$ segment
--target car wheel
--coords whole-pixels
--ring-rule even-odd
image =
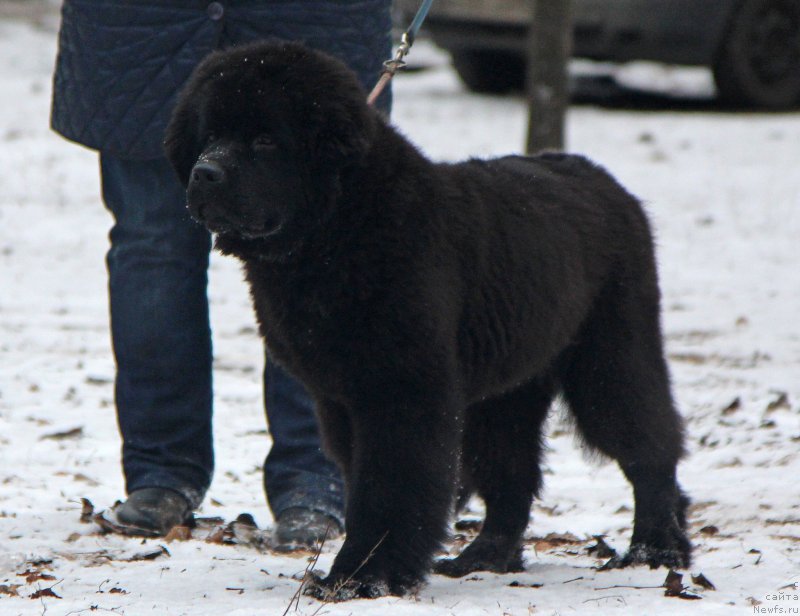
[[[520,56],[509,52],[493,50],[457,49],[451,51],[453,60],[453,65],[462,80],[471,91],[496,94],[512,91],[520,91],[524,88],[525,78],[525,62]]]
[[[714,76],[720,99],[732,105],[775,109],[786,109],[800,104],[800,0],[742,0],[733,13],[713,67]]]

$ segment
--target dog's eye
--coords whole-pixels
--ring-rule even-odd
[[[214,133],[209,132],[206,137],[206,144],[210,144],[217,140],[217,135]]]
[[[252,146],[255,150],[268,150],[277,147],[277,145],[270,135],[266,134],[261,134],[256,137],[253,141]]]

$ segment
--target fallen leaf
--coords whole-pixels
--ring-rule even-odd
[[[703,355],[699,353],[669,353],[669,359],[678,362],[684,362],[696,365],[701,365],[706,363],[710,360],[709,356]]]
[[[116,560],[116,556],[112,553],[105,549],[94,552],[86,553],[81,554],[82,565],[88,567],[95,567],[104,566]]]
[[[716,536],[719,532],[719,528],[713,525],[709,525],[702,527],[699,531],[700,533],[707,536]]]
[[[700,513],[713,506],[718,505],[717,501],[710,500],[706,501],[700,501],[691,503],[688,509],[688,513],[694,516]]]
[[[202,517],[195,517],[195,526],[199,528],[204,527],[208,529],[215,529],[215,528],[225,524],[225,519],[221,517],[217,516],[206,516]]]
[[[573,545],[583,543],[583,540],[570,533],[549,533],[546,536],[532,539],[534,546],[537,551],[547,550],[566,545]]]
[[[796,543],[800,543],[800,536],[792,535],[770,535],[770,538],[775,539],[781,541],[787,541]]]
[[[264,552],[268,546],[268,536],[265,532],[260,531],[252,515],[248,513],[242,513],[232,522],[226,527],[232,536],[232,541],[237,544],[250,546]]]
[[[41,571],[36,568],[29,568],[24,571],[20,573],[17,573],[17,576],[25,578],[27,584],[31,584],[37,581],[43,580],[48,581],[55,580],[56,578],[49,574],[45,573]]]
[[[43,597],[50,597],[54,598],[61,599],[62,597],[58,595],[53,591],[51,586],[51,588],[40,589],[29,596],[30,599],[39,599]]]
[[[686,600],[698,600],[703,598],[699,595],[686,591],[682,583],[683,575],[670,569],[664,582],[663,587],[666,589],[664,595],[668,597],[675,597]]]
[[[258,528],[256,523],[252,514],[246,513],[239,514],[234,522],[240,524],[248,526],[255,528]]]
[[[77,473],[72,476],[75,481],[79,481],[87,483],[90,487],[96,487],[100,485],[99,482],[86,475],[82,473]]]
[[[205,541],[212,544],[219,544],[230,543],[231,541],[232,534],[228,532],[226,528],[221,527],[211,532],[206,538]]]
[[[766,410],[767,412],[771,412],[780,409],[791,409],[790,405],[787,392],[774,392],[778,394],[778,397],[767,405]]]
[[[155,549],[138,553],[124,560],[131,562],[150,560],[154,560],[162,556],[170,557],[171,555],[167,548],[163,546],[159,546]]]
[[[46,434],[40,437],[39,440],[62,440],[82,438],[84,436],[83,427],[78,427],[68,430]]]
[[[701,600],[703,597],[700,595],[687,591],[683,591],[677,595],[678,598],[686,600]]]
[[[741,458],[737,456],[725,460],[719,463],[714,467],[718,468],[737,468],[743,466],[744,464]]]
[[[18,597],[19,595],[18,590],[21,585],[17,584],[0,584],[0,594],[3,594],[14,597]]]
[[[782,519],[776,518],[768,518],[765,523],[768,525],[791,525],[800,524],[800,517],[787,517]]]
[[[737,397],[723,409],[722,408],[721,415],[729,415],[733,413],[741,408],[741,398]]]
[[[509,587],[520,588],[541,588],[545,584],[538,583],[525,584],[515,580],[508,584]]]
[[[709,580],[705,577],[703,573],[699,573],[698,575],[691,575],[692,583],[694,584],[708,590],[716,590],[715,585]]]
[[[192,530],[187,526],[183,525],[174,526],[164,538],[164,540],[168,543],[175,541],[186,541],[192,538]]]
[[[595,535],[594,537],[598,543],[587,548],[587,552],[596,558],[600,558],[605,559],[617,556],[617,552],[605,542],[603,535]]]
[[[114,379],[112,377],[102,376],[96,376],[90,375],[85,378],[85,383],[91,385],[104,385],[108,384],[113,383]]]
[[[81,498],[82,507],[81,511],[80,520],[81,523],[90,523],[94,512],[94,508],[93,504],[89,499],[85,498]]]
[[[671,569],[670,569],[662,586],[667,589],[666,596],[674,596],[683,590],[683,586],[682,581],[683,575]]]

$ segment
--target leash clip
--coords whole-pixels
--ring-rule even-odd
[[[411,47],[411,43],[407,32],[401,36],[401,42],[393,59],[386,60],[383,64],[384,68],[383,72],[387,72],[393,75],[396,72],[405,68],[408,64],[404,61],[404,57],[409,53]]]
[[[421,26],[429,10],[433,0],[423,0],[408,30],[403,33],[395,57],[384,62],[380,78],[367,98],[367,104],[374,105],[378,97],[397,71],[401,70],[407,66],[403,59],[408,53]]]

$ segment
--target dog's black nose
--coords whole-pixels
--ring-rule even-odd
[[[193,167],[191,175],[191,183],[196,184],[216,184],[223,183],[226,179],[226,175],[224,170],[218,163],[206,161],[198,163]]]

